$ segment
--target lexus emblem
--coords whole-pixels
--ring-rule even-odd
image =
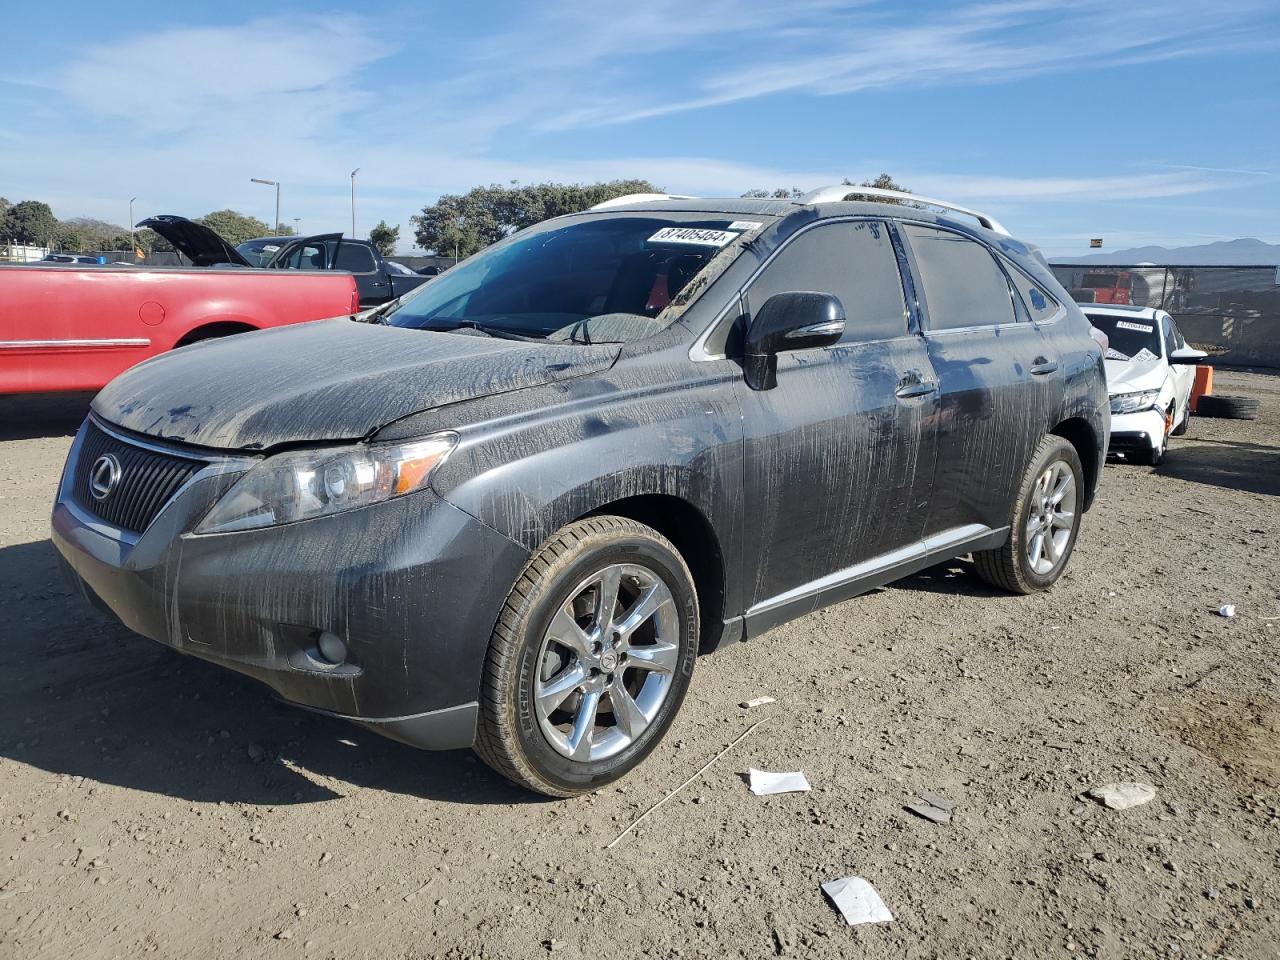
[[[92,466],[89,479],[89,490],[94,499],[101,501],[106,500],[114,491],[118,485],[122,475],[122,468],[117,458],[111,454],[105,454],[97,459]]]

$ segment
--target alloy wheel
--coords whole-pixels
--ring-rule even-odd
[[[1055,460],[1048,465],[1037,480],[1032,492],[1029,514],[1026,522],[1025,539],[1028,565],[1038,575],[1045,576],[1052,572],[1064,558],[1074,531],[1077,506],[1077,491],[1073,472],[1069,464],[1061,460]]]
[[[542,734],[556,752],[574,761],[589,762],[610,758],[635,742],[654,720],[670,692],[680,659],[680,617],[670,588],[652,570],[636,564],[612,564],[581,581],[557,609],[541,641],[533,684],[534,708]]]

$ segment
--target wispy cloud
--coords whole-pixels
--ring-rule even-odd
[[[156,134],[198,130],[206,134],[243,131],[300,136],[324,132],[335,118],[361,107],[368,99],[354,80],[366,65],[395,51],[377,36],[368,21],[359,17],[303,15],[252,20],[235,26],[175,28],[93,48],[65,66],[58,78],[62,93],[97,118],[124,121],[137,133]],[[139,76],[155,77],[158,82],[141,95],[137,91]]]
[[[832,11],[825,6],[788,8],[785,28],[762,35],[735,18],[725,20],[721,32],[742,39],[728,68],[716,57],[686,62],[684,96],[653,98],[651,92],[607,84],[586,102],[555,113],[544,124],[550,129],[633,122],[795,91],[828,97],[872,89],[918,89],[944,85],[1003,82],[1066,70],[1133,65],[1238,51],[1280,48],[1280,36],[1258,35],[1255,20],[1266,7],[1257,0],[1239,0],[1210,6],[1188,0],[1156,0],[1138,7],[1100,0],[1063,4],[1054,0],[1008,0],[961,5],[924,16],[893,16],[879,5]]]
[[[490,182],[646,177],[677,192],[730,196],[752,187],[812,187],[889,170],[917,191],[1006,212],[1071,212],[1074,204],[1170,201],[1240,186],[1274,184],[1280,177],[1227,154],[1183,149],[1177,157],[1205,164],[1156,163],[1170,154],[1141,138],[1082,163],[1080,150],[1051,149],[1039,161],[970,142],[968,163],[945,151],[926,159],[894,150],[891,121],[858,135],[840,124],[875,98],[857,96],[869,90],[920,91],[1020,81],[1053,73],[1102,72],[1114,67],[1278,47],[1273,0],[1151,0],[1140,8],[1104,0],[974,0],[918,6],[882,0],[652,0],[631,5],[555,0],[496,16],[429,17],[413,6],[385,18],[286,9],[244,21],[191,13],[195,25],[137,26],[39,60],[35,70],[15,60],[0,77],[1,179],[8,193],[48,197],[63,216],[86,214],[122,219],[120,195],[146,194],[146,211],[198,213],[225,204],[269,215],[272,197],[249,176],[282,179],[286,220],[296,209],[317,229],[346,221],[349,170],[361,165],[361,227],[381,217],[398,222],[436,195]],[[819,160],[799,145],[767,144],[776,111],[830,96],[831,149]],[[730,104],[748,104],[754,120],[741,137],[680,147],[670,132]],[[1058,122],[1047,103],[1041,128],[1058,148],[1078,131]],[[864,147],[881,157],[832,166],[830,156]]]

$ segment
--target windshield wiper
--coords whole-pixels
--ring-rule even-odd
[[[483,324],[476,321],[467,320],[458,322],[452,327],[446,328],[442,333],[465,328],[477,330],[492,337],[524,342],[541,342],[545,338],[522,335],[500,327]]]

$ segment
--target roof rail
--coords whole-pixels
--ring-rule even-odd
[[[805,205],[830,202],[838,202],[850,195],[864,196],[877,199],[904,201],[936,207],[973,217],[985,228],[999,234],[1010,236],[1009,231],[993,217],[949,202],[933,199],[904,192],[879,188],[845,184],[823,187],[810,191],[794,202]]]
[[[634,203],[664,200],[696,199],[686,195],[674,195],[662,193],[636,193],[619,196],[599,203],[589,208],[591,210],[601,210]]]

